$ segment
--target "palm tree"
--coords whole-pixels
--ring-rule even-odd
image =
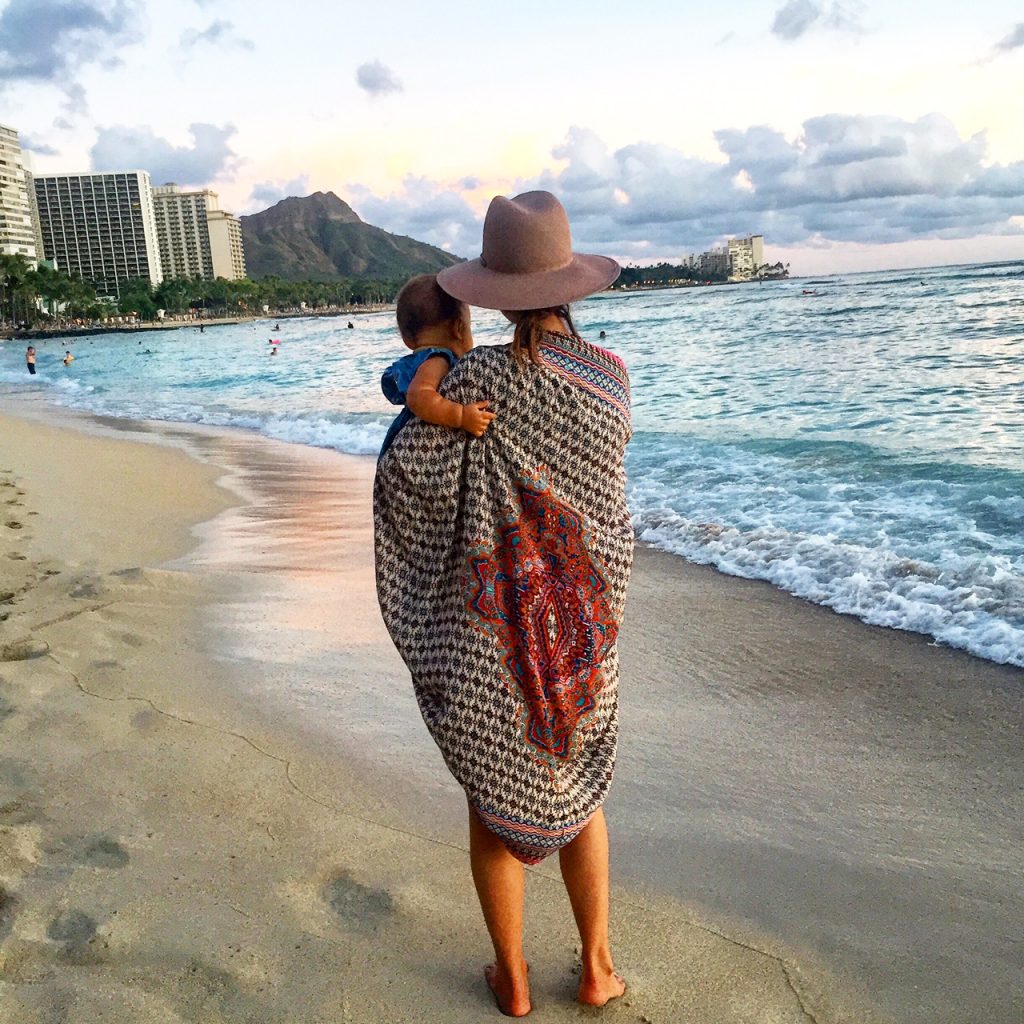
[[[34,294],[30,300],[26,294],[32,268],[27,258],[21,254],[0,254],[0,320],[3,319],[5,302],[9,304],[11,324],[17,324],[17,301],[21,297],[23,313],[27,313],[28,303],[34,302]]]

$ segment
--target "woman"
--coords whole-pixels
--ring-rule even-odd
[[[375,493],[377,587],[383,618],[411,674],[421,713],[450,770],[468,794],[472,874],[497,959],[484,974],[503,1014],[523,1017],[531,1006],[522,942],[524,863],[535,864],[556,850],[583,944],[579,1002],[599,1006],[624,993],[625,985],[614,969],[608,935],[608,845],[602,806],[612,777],[617,739],[617,636],[632,557],[633,533],[624,497],[623,453],[631,433],[628,376],[620,359],[578,338],[567,303],[606,288],[618,275],[619,265],[605,257],[572,253],[567,214],[553,194],[532,191],[512,199],[494,198],[485,217],[482,257],[444,270],[437,281],[451,295],[472,305],[501,310],[515,326],[513,344],[473,350],[446,375],[440,392],[457,403],[487,401],[496,418],[482,439],[417,421],[408,424],[378,464]]]

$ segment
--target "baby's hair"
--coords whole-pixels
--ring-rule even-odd
[[[407,346],[414,347],[418,336],[423,329],[462,320],[466,306],[461,301],[449,295],[438,285],[436,275],[422,274],[412,278],[401,288],[396,301],[396,318],[402,338]]]

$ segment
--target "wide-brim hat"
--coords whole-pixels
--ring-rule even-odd
[[[553,308],[606,289],[620,274],[618,262],[608,257],[573,252],[568,218],[562,205],[554,195],[545,191],[531,191],[509,199],[499,196],[491,200],[484,222],[481,257],[446,268],[437,275],[438,284],[452,296],[474,306],[509,311]]]

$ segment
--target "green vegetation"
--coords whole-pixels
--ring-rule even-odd
[[[34,324],[58,315],[58,310],[66,318],[96,319],[111,314],[111,307],[97,298],[95,290],[91,285],[62,273],[42,264],[35,269],[23,255],[0,255],[0,324]]]
[[[612,288],[623,289],[642,287],[668,287],[680,285],[689,285],[708,282],[723,283],[729,279],[726,273],[715,274],[702,271],[698,268],[662,262],[652,266],[639,267],[634,265],[625,266]],[[789,265],[779,262],[775,264],[763,264],[757,268],[751,280],[775,280],[787,278],[789,274]]]
[[[624,266],[613,288],[662,287],[691,284],[708,281],[723,282],[727,279],[725,274],[709,275],[689,266],[672,264],[662,262],[653,266],[640,267],[633,265]]]
[[[203,317],[261,315],[267,306],[271,314],[300,309],[303,303],[309,311],[381,304],[392,301],[405,279],[379,280],[353,279],[329,282],[285,281],[271,276],[258,282],[245,279],[236,281],[173,278],[154,288],[148,280],[136,279],[123,283],[118,301],[98,297],[93,285],[42,264],[35,270],[23,255],[0,255],[0,325],[37,327],[79,320],[89,323],[120,315],[135,315],[141,320],[154,320],[161,309],[168,315],[182,315],[194,310]]]

